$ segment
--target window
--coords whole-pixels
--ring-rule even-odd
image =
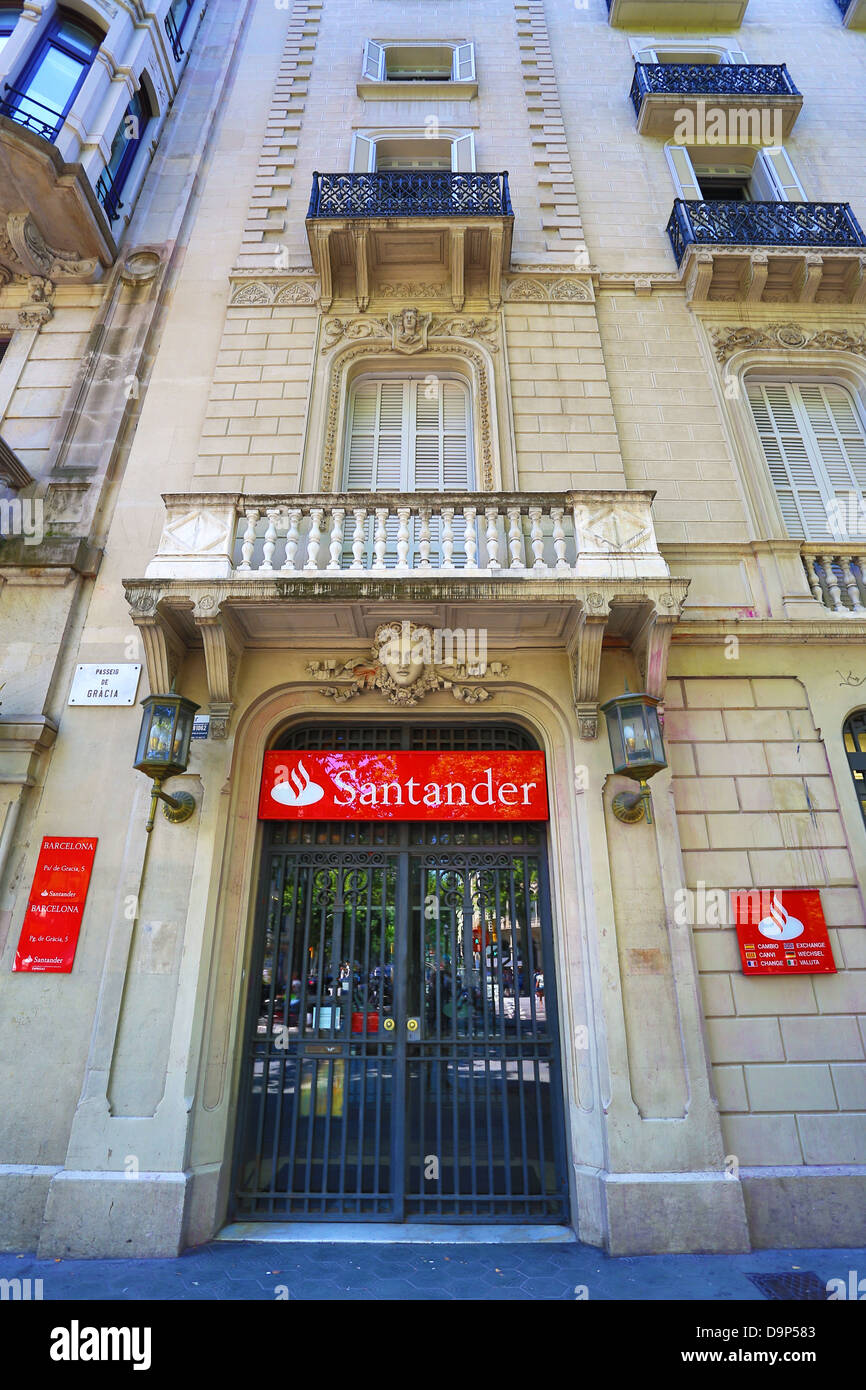
[[[472,489],[469,391],[463,381],[441,379],[434,386],[425,378],[388,377],[381,380],[362,379],[354,388],[350,396],[345,475],[346,490],[436,491],[446,489]]]
[[[344,481],[345,491],[437,492],[450,490],[469,491],[473,486],[470,396],[464,382],[440,378],[434,387],[429,379],[391,376],[380,380],[360,379],[350,394]],[[465,553],[465,520],[459,515],[453,518],[454,564],[459,565]],[[387,523],[386,563],[394,563],[397,557],[398,519],[392,516]],[[440,540],[440,519],[433,516],[428,523],[432,554],[437,554]],[[418,541],[419,525],[414,521],[410,528],[410,560]],[[367,548],[372,557],[374,525],[372,517],[367,521]],[[347,539],[347,553],[352,549]]]
[[[357,134],[354,139],[350,166],[355,173],[401,169],[438,169],[456,172],[473,172],[475,167],[474,136],[470,133],[453,133],[431,141],[422,134],[407,133],[403,135],[367,135]]]
[[[866,823],[866,709],[857,711],[846,720],[842,730],[845,749],[864,823]]]
[[[748,380],[747,395],[788,535],[809,540],[841,539],[848,532],[847,517],[866,516],[866,436],[852,397],[844,387],[832,383],[767,381]]]
[[[365,43],[362,70],[365,80],[378,82],[395,81],[452,81],[466,82],[476,80],[474,46],[470,43],[405,45],[401,44],[384,44],[369,40]]]
[[[780,146],[753,151],[740,148],[731,151],[729,160],[718,147],[692,146],[669,144],[665,149],[678,197],[687,200],[710,201],[805,201],[805,194],[787,152]]]
[[[73,18],[59,11],[39,44],[23,75],[18,89],[9,89],[6,110],[13,118],[50,141],[55,139],[86,77],[103,37],[100,32],[77,17]]]
[[[20,5],[12,6],[0,5],[0,52],[2,50],[17,24],[21,11]]]
[[[181,42],[181,36],[186,25],[192,8],[193,0],[172,0],[164,22],[167,35],[171,44],[174,58],[178,62],[183,55],[185,51]]]
[[[635,61],[643,63],[712,65],[725,64],[747,64],[748,60],[744,51],[738,49],[710,48],[696,48],[685,45],[682,47],[670,46],[669,40],[660,47],[652,45],[637,48],[634,53]]]
[[[146,128],[153,115],[151,103],[143,84],[129,104],[114,137],[106,166],[96,185],[97,194],[111,222],[117,220],[123,206],[120,196],[131,171],[143,139]]]

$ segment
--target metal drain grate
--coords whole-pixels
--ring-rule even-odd
[[[751,1274],[747,1276],[767,1299],[782,1301],[826,1301],[828,1297],[826,1284],[816,1273],[809,1271],[772,1274]]]

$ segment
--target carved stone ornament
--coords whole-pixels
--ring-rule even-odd
[[[277,306],[316,305],[318,301],[317,285],[307,280],[295,280],[288,283],[280,282],[275,284],[259,280],[252,280],[235,286],[230,297],[230,306]]]
[[[479,317],[461,314],[438,316],[421,312],[415,308],[407,308],[383,318],[365,314],[348,318],[329,318],[323,330],[321,346],[323,351],[329,351],[342,341],[389,341],[393,350],[412,354],[429,348],[429,339],[435,337],[470,339],[482,342],[494,353],[499,347],[499,329],[497,319],[490,315]]]
[[[809,331],[794,323],[769,325],[764,328],[741,326],[734,328],[714,328],[709,330],[717,361],[722,364],[738,351],[748,349],[848,351],[866,357],[866,333],[863,329],[856,335],[846,330],[823,330]]]
[[[500,662],[487,662],[486,657],[473,661],[459,662],[437,659],[437,649],[442,643],[432,628],[403,621],[382,624],[377,629],[369,660],[357,659],[314,661],[307,664],[307,671],[315,681],[334,683],[326,686],[321,693],[339,703],[344,703],[363,693],[378,691],[390,704],[403,708],[415,706],[433,691],[448,690],[456,701],[467,704],[483,703],[492,698],[490,690],[474,682],[482,679],[501,679],[507,676],[509,667]]]
[[[568,301],[592,303],[594,298],[591,286],[586,280],[568,277],[551,280],[542,280],[526,277],[521,277],[510,281],[505,297],[510,301]]]
[[[97,258],[82,260],[75,252],[52,247],[44,239],[29,211],[25,210],[8,214],[5,229],[0,228],[0,257],[15,274],[30,277],[40,277],[55,281],[60,278],[86,280],[92,278],[98,265]]]
[[[401,283],[383,284],[377,287],[374,293],[377,298],[409,300],[414,299],[440,299],[449,297],[449,287],[447,283],[401,282]]]

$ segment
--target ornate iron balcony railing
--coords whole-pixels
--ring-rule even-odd
[[[644,99],[649,94],[726,96],[730,95],[757,97],[801,95],[791,79],[785,64],[747,64],[637,63],[629,96],[638,116]]]
[[[124,205],[115,186],[114,181],[106,169],[102,173],[97,181],[95,189],[97,196],[109,219],[112,223],[117,220]]]
[[[314,173],[308,218],[426,217],[437,216],[510,216],[512,212],[507,173],[456,173],[448,171],[395,170],[369,173]]]
[[[676,199],[667,227],[667,231],[679,266],[689,244],[716,245],[770,246],[805,248],[866,246],[866,237],[847,203],[703,201]]]
[[[171,45],[173,56],[176,61],[180,61],[185,51],[182,45],[177,25],[173,14],[169,11],[164,20],[164,25],[168,39]]]
[[[55,140],[63,124],[63,114],[31,97],[26,91],[14,88],[6,84],[5,94],[0,100],[0,114],[8,117],[50,142]],[[38,107],[40,111],[45,112],[49,120],[32,111],[31,107]],[[25,101],[27,105],[26,109],[22,105]]]

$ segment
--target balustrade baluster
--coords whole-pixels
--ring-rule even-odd
[[[476,523],[476,508],[472,506],[464,506],[463,515],[465,522],[465,547],[466,561],[464,569],[468,572],[475,572],[477,568],[477,540],[475,527]]]
[[[533,570],[542,571],[548,569],[543,559],[544,541],[542,523],[542,509],[538,507],[533,507],[528,510],[531,523],[531,543],[534,559]]]
[[[247,509],[244,514],[246,518],[247,524],[242,543],[242,561],[238,568],[238,572],[248,572],[252,570],[251,561],[256,541],[256,528],[260,513],[257,509]]]
[[[430,557],[431,540],[430,523],[430,507],[419,507],[419,570],[431,570]]]
[[[367,511],[366,507],[353,508],[354,524],[354,530],[352,542],[352,550],[353,558],[350,569],[357,572],[363,570],[363,558]]]
[[[387,522],[389,515],[389,508],[377,508],[375,512],[376,520],[376,529],[374,543],[375,560],[374,569],[380,572],[385,570],[385,558],[387,542]]]
[[[441,524],[442,528],[441,537],[442,556],[441,567],[442,571],[450,571],[454,570],[453,557],[453,548],[454,540],[453,527],[454,507],[442,507],[441,512]]]
[[[311,526],[307,543],[307,560],[304,566],[304,571],[316,571],[318,567],[318,554],[321,542],[321,524],[325,509],[313,507],[311,511]]]
[[[409,521],[412,509],[408,507],[397,507],[398,524],[397,545],[397,561],[396,572],[402,574],[408,572],[409,567],[407,561],[410,539]]]
[[[522,529],[521,524],[521,512],[519,506],[508,508],[507,513],[509,521],[509,531],[508,540],[511,557],[510,568],[525,568],[525,560]]]
[[[844,584],[851,602],[852,610],[856,612],[866,611],[861,603],[857,579],[852,570],[850,557],[844,555],[840,557],[840,562]]]
[[[816,566],[817,556],[813,556],[807,554],[803,556],[808,580],[813,596],[819,603],[824,604],[824,597],[820,578]]]
[[[824,571],[825,581],[831,597],[833,610],[836,612],[845,611],[841,599],[841,589],[837,581],[833,567],[834,558],[831,554],[818,557]]]
[[[484,510],[487,524],[486,531],[487,566],[492,572],[501,568],[499,557],[499,545],[498,522],[499,512],[498,507],[489,507]]]
[[[330,558],[327,567],[328,571],[340,570],[341,566],[344,533],[343,526],[345,515],[345,509],[336,507],[331,510],[332,523],[330,537]]]
[[[301,514],[301,510],[297,508],[291,508],[288,513],[285,560],[282,566],[282,571],[291,573],[295,572],[295,559],[299,543],[299,530]]]
[[[566,539],[563,522],[564,508],[554,507],[550,509],[553,523],[553,540],[556,559],[555,569],[559,573],[567,573],[571,571],[566,556]]]
[[[263,560],[258,572],[273,571],[272,559],[277,539],[276,520],[279,515],[278,508],[268,508],[265,513],[268,519],[263,548]]]

